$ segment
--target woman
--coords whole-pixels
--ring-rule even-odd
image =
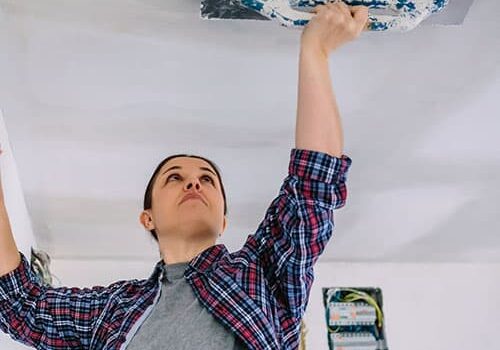
[[[304,29],[301,39],[298,106],[295,147],[290,154],[289,173],[255,233],[248,236],[242,249],[230,254],[224,245],[215,243],[226,227],[227,204],[220,174],[214,163],[202,157],[187,155],[175,155],[164,160],[155,170],[146,190],[140,222],[158,242],[161,258],[148,279],[117,281],[105,287],[79,288],[52,288],[42,285],[35,275],[26,258],[16,247],[0,191],[0,328],[15,340],[39,349],[294,349],[299,346],[300,323],[306,308],[313,277],[313,266],[332,234],[333,210],[344,206],[347,194],[345,182],[351,159],[342,153],[343,139],[340,118],[330,82],[328,70],[328,55],[330,51],[355,38],[367,27],[367,8],[362,6],[350,7],[340,2],[315,7],[316,15]]]

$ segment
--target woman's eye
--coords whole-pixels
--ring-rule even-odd
[[[206,175],[205,174],[204,178],[208,178],[210,182],[214,183],[213,179],[210,176]],[[167,182],[171,177],[176,176],[174,177],[179,177],[179,175],[177,174],[173,174],[169,176],[168,175]]]
[[[205,176],[206,179],[207,177],[210,181],[211,182],[213,183],[213,179],[209,176]]]
[[[168,175],[167,182],[171,177],[175,176],[179,177],[178,176],[177,174],[173,174],[169,176]]]

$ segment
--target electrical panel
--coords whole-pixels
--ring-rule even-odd
[[[370,287],[332,287],[328,288],[323,288],[323,301],[325,308],[328,342],[330,350],[388,350],[387,342],[384,328],[385,320],[383,310],[382,293],[380,288]]]

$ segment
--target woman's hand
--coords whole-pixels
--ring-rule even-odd
[[[364,6],[349,6],[340,0],[335,2],[317,6],[312,10],[316,14],[303,29],[301,40],[301,44],[303,48],[315,50],[327,57],[331,51],[339,47],[344,43],[352,40],[358,37],[362,31],[367,30],[368,20],[368,7]]]

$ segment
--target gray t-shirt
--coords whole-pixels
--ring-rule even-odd
[[[191,287],[186,281],[183,275],[189,263],[182,262],[171,264],[164,264],[165,277],[162,281],[161,295],[151,313],[136,332],[128,345],[126,350],[219,350],[223,349],[234,350],[244,350],[247,346],[227,328],[210,314],[199,302]]]

